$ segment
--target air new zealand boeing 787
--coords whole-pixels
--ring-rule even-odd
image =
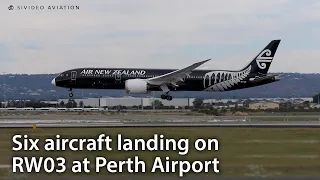
[[[226,70],[195,70],[195,69],[211,59],[198,62],[179,70],[173,69],[144,69],[122,68],[80,68],[68,70],[61,73],[50,82],[56,86],[67,88],[70,92],[69,96],[73,97],[72,89],[125,89],[127,93],[136,94],[145,94],[151,91],[161,91],[165,92],[161,96],[162,99],[172,100],[172,96],[168,95],[170,91],[213,91],[218,92],[235,90],[258,86],[274,82],[280,80],[277,75],[267,75],[268,71],[274,57],[279,44],[281,40],[273,40],[246,66],[242,69],[238,71]]]

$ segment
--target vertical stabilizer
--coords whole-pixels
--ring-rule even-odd
[[[244,68],[243,69],[243,70],[251,66],[251,73],[266,74],[267,74],[271,64],[281,40],[272,40],[254,59]]]

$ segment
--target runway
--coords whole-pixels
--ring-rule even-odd
[[[320,120],[320,115],[271,115],[249,116],[213,116],[181,115],[173,115],[151,114],[133,114],[127,113],[119,115],[106,115],[100,114],[91,115],[81,114],[77,115],[73,114],[47,114],[43,113],[43,114],[32,115],[20,114],[4,115],[0,116],[0,121],[7,120],[44,120],[42,119],[51,120],[61,120],[65,119],[72,120],[88,120],[86,119],[95,120],[124,120],[153,121],[173,120],[176,121],[180,120],[187,121],[205,121],[217,119],[223,119],[221,120],[229,119],[233,120],[237,119],[237,120],[241,119],[264,120],[273,120],[271,119],[280,120],[292,120],[290,119],[299,120]]]
[[[136,127],[134,128],[143,127],[150,127],[154,128],[161,127],[218,127],[222,127],[255,128],[320,128],[320,121],[262,121],[258,122],[242,121],[218,121],[196,122],[135,122],[114,121],[108,122],[96,122],[98,121],[93,122],[89,120],[83,121],[69,120],[61,122],[59,121],[53,122],[52,120],[49,122],[42,121],[42,123],[38,122],[31,122],[33,121],[13,123],[8,121],[0,123],[0,128],[32,128],[36,124],[36,128],[99,128],[103,127],[108,128],[129,128]]]

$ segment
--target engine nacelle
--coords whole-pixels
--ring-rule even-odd
[[[270,76],[266,76],[251,80],[250,79],[250,83],[258,84],[261,85],[270,83],[275,82],[280,80],[280,78],[276,75],[272,75]]]
[[[125,81],[125,89],[127,93],[136,94],[146,94],[148,91],[148,85],[146,81],[141,79],[130,79]]]

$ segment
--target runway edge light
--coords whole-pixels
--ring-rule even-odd
[[[37,128],[35,123],[34,125],[33,123],[33,129],[36,129]]]

